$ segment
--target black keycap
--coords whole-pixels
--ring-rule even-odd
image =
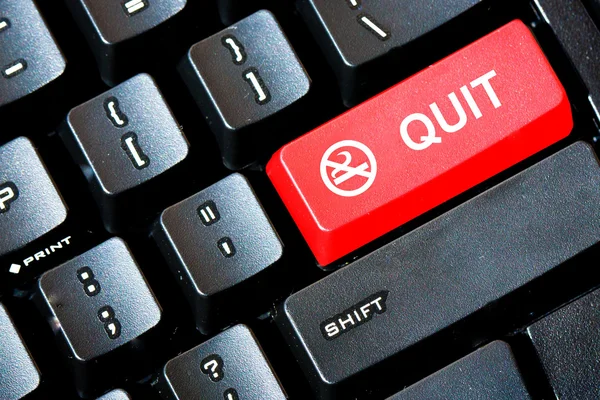
[[[31,356],[22,340],[4,306],[0,304],[0,398],[4,400],[15,400],[19,399],[35,390],[39,386],[40,380],[40,374]]]
[[[527,331],[533,343],[557,398],[561,399],[594,400],[600,398],[600,291],[596,290],[535,323],[529,327]]]
[[[589,99],[599,119],[600,117],[600,80],[597,72],[600,68],[600,33],[581,0],[536,0],[535,2],[540,10],[542,16],[551,27],[564,50],[571,59],[572,63],[578,71],[589,92]]]
[[[113,85],[126,76],[130,69],[125,63],[119,62],[119,58],[132,64],[135,60],[130,56],[142,42],[138,39],[143,34],[162,24],[177,14],[185,7],[187,0],[126,0],[106,1],[84,0],[67,0],[67,4],[94,53],[103,79],[108,85]],[[158,50],[152,57],[160,57]],[[119,68],[126,69],[119,72]]]
[[[218,0],[218,8],[221,21],[226,25],[232,25],[245,17],[265,7],[267,2],[264,0]]]
[[[131,400],[131,398],[126,392],[121,389],[116,389],[98,398],[97,400]]]
[[[0,148],[0,256],[20,248],[55,228],[66,220],[67,208],[32,143],[27,138],[19,137]]]
[[[47,272],[40,278],[38,303],[43,313],[48,317],[56,331],[68,357],[74,362],[79,386],[84,390],[87,385],[91,385],[92,368],[101,368],[100,358],[120,348],[124,351],[128,351],[126,344],[136,345],[135,340],[158,324],[161,318],[161,309],[126,244],[120,238],[112,238],[81,255]],[[107,367],[118,371],[118,366],[113,363]]]
[[[182,288],[195,311],[198,328],[204,332],[209,332],[234,319],[247,308],[255,307],[262,292],[255,284],[256,275],[266,270],[281,258],[283,250],[282,243],[248,183],[241,174],[233,174],[199,193],[165,210],[154,233],[155,238]]]
[[[189,148],[186,138],[153,79],[149,75],[140,74],[103,94],[75,108],[69,112],[61,133],[69,150],[90,181],[93,191],[103,208],[105,219],[109,225],[114,225],[121,215],[113,209],[120,203],[136,203],[130,199],[134,189],[160,175],[179,163],[187,157]]]
[[[478,4],[482,0],[456,0],[449,2],[440,2],[436,0],[381,0],[375,1],[353,0],[302,0],[299,4],[300,11],[328,59],[337,76],[345,103],[349,106],[354,105],[384,88],[377,87],[372,90],[375,80],[398,66],[395,53],[411,42],[433,31]],[[407,62],[404,57],[401,62]]]
[[[441,400],[450,399],[473,400],[510,400],[531,399],[509,345],[500,341],[495,341],[476,351],[393,396],[387,400],[401,400],[405,399],[418,400]]]
[[[62,75],[66,66],[66,61],[33,1],[29,0],[12,0],[3,2],[0,13],[0,106],[10,103],[35,91]]]
[[[193,349],[169,361],[164,368],[162,376],[162,382],[164,389],[161,393],[165,399],[192,400],[203,398],[212,399],[238,400],[243,399],[278,400],[287,398],[276,376],[252,332],[245,325],[236,325]]]
[[[352,393],[352,385],[360,382],[346,380],[362,371],[366,377],[372,367],[392,356],[400,357],[408,349],[424,340],[445,332],[493,302],[509,306],[511,294],[600,241],[600,168],[595,153],[589,145],[580,141],[414,231],[288,298],[280,319],[283,328],[290,332],[294,349],[305,349],[308,354],[298,350],[298,356],[304,363],[305,370],[324,397],[333,389],[348,389],[347,393]],[[502,318],[501,310],[498,305],[494,318]],[[520,310],[527,310],[528,303],[522,300]]]
[[[181,73],[217,138],[225,165],[231,169],[239,169],[255,161],[257,157],[275,146],[282,138],[279,131],[276,136],[270,133],[277,131],[272,127],[278,123],[271,118],[277,116],[280,120],[286,116],[281,112],[295,103],[308,93],[311,81],[273,15],[267,11],[260,11],[234,25],[194,45],[180,65]],[[269,128],[264,128],[268,121]]]

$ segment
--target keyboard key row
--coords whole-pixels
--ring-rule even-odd
[[[359,371],[363,371],[470,316],[599,242],[597,203],[600,199],[600,165],[589,145],[578,142],[406,236],[291,297],[285,302],[285,319],[316,365],[303,365],[308,372],[314,368],[334,387]],[[160,322],[161,310],[124,241],[114,238],[43,275],[38,284],[43,314],[50,318],[69,356],[86,365],[138,338]],[[188,262],[173,268],[176,276],[193,276],[196,282],[182,282],[182,287],[207,285],[205,292],[228,292],[281,257],[281,243],[244,177],[236,174],[167,210],[161,218],[160,229],[169,242],[163,245],[164,256]],[[285,394],[250,331],[239,325],[168,363],[163,377],[170,391],[182,398],[196,398],[199,393],[217,393],[234,400],[247,390],[285,399]],[[594,343],[595,298],[589,296],[532,325],[528,331],[556,391],[573,392],[572,381],[590,383],[576,388],[582,396],[595,389],[596,374],[575,370],[567,377],[563,376],[568,367],[586,362],[594,366],[597,358],[570,351],[571,358],[563,356],[571,342],[561,332],[578,332],[578,343],[590,340],[590,349]],[[492,389],[515,398],[529,398],[508,346],[498,342],[486,347],[393,397],[431,398],[440,393],[460,393],[468,386],[488,395]],[[241,374],[249,366],[233,364],[243,357],[252,358],[253,374]],[[274,251],[272,260],[262,260],[263,252],[252,252],[258,241],[264,250]],[[239,236],[240,226],[253,226],[256,237]],[[218,307],[198,302],[205,316]],[[186,373],[191,362],[199,366],[196,378]],[[494,384],[499,376],[484,371],[501,371],[503,385]],[[422,253],[419,243],[429,243],[430,251]],[[400,339],[392,343],[382,337],[391,334]],[[127,396],[121,390],[105,396]],[[246,268],[258,259],[257,270]],[[342,365],[334,360],[343,359],[353,361]],[[571,235],[554,235],[568,229]],[[198,323],[200,328],[207,326],[201,317]],[[234,264],[218,264],[233,258]],[[419,281],[427,275],[427,286]],[[455,374],[464,371],[461,379]]]
[[[352,394],[352,386],[360,382],[350,379],[360,373],[365,377],[379,363],[393,356],[398,356],[419,343],[445,331],[542,276],[600,241],[600,211],[596,205],[600,203],[600,167],[597,157],[589,145],[578,142],[412,232],[288,298],[278,319],[285,332],[289,332],[290,344],[316,389],[324,397],[337,390]]]
[[[267,164],[267,173],[321,266],[325,266],[569,135],[574,124],[566,93],[532,34],[522,22],[514,21],[396,86],[285,146]],[[546,95],[538,97],[540,89]]]

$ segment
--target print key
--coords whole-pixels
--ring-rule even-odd
[[[260,288],[266,284],[265,275],[282,256],[283,249],[279,238],[247,180],[241,174],[233,174],[199,193],[165,210],[161,216],[154,233],[155,238],[194,310],[198,328],[203,332],[210,332],[248,312],[256,312],[261,300],[267,300]],[[244,301],[250,292],[253,300],[249,302]]]
[[[281,135],[267,136],[264,123],[269,119],[269,131],[274,131],[279,122],[285,120],[288,109],[306,95],[310,87],[310,79],[273,15],[267,11],[260,11],[230,27],[194,45],[180,65],[180,72],[217,138],[225,165],[231,169],[240,169],[255,161],[260,155],[268,154],[272,146],[281,141]]]
[[[81,390],[93,385],[93,380],[105,374],[117,373],[122,366],[102,362],[102,358],[111,352],[129,353],[125,356],[135,362],[129,351],[130,343],[157,325],[161,318],[161,309],[125,242],[118,238],[113,238],[101,244],[73,259],[45,273],[39,280],[38,286],[37,303],[42,312],[57,329],[58,339],[76,371],[77,383]]]
[[[561,84],[528,28],[521,21],[514,21],[372,99],[287,145],[275,154],[267,166],[267,172],[321,266],[325,266],[569,135],[573,125],[569,101]],[[541,87],[545,96],[537,96]]]
[[[82,168],[91,185],[96,198],[102,207],[106,224],[113,230],[121,215],[135,213],[135,207],[124,208],[119,205],[134,204],[135,200],[130,200],[140,186],[158,177],[185,159],[188,153],[188,143],[181,129],[153,79],[149,75],[141,74],[103,94],[71,110],[61,130],[61,135],[73,157]],[[147,198],[145,202],[152,201]]]

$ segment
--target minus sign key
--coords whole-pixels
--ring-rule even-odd
[[[12,78],[18,75],[23,72],[27,69],[27,62],[23,59],[19,59],[9,64],[2,68],[2,76],[7,79]]]

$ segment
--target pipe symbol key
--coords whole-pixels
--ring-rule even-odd
[[[213,354],[204,358],[201,362],[201,371],[205,374],[214,382],[218,382],[222,380],[224,376],[223,366],[224,366],[222,358],[219,355]]]

